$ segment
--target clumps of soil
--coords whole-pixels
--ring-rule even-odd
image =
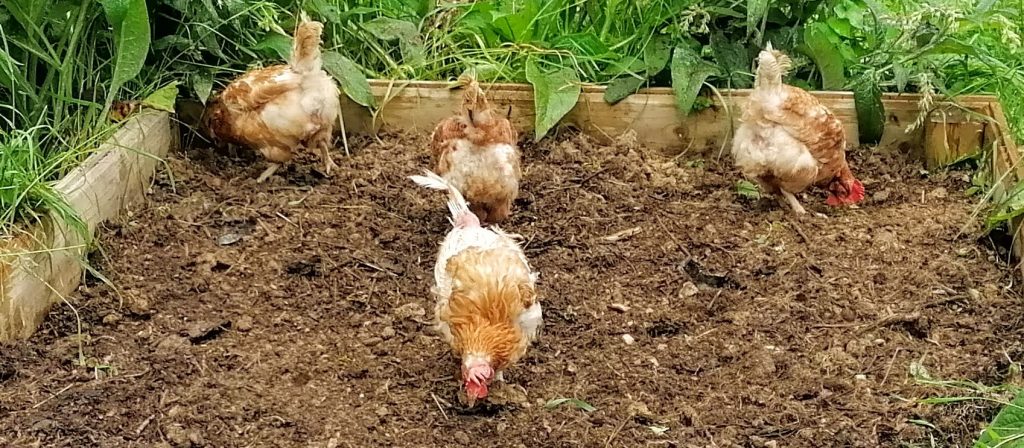
[[[850,158],[872,197],[856,209],[827,209],[819,193],[804,195],[805,206],[829,218],[794,218],[772,201],[739,198],[734,186],[738,176],[726,159],[665,156],[641,147],[627,136],[609,145],[573,134],[524,146],[524,187],[506,229],[523,235],[527,254],[538,271],[546,321],[542,338],[486,404],[467,410],[458,400],[457,364],[443,342],[430,333],[433,306],[429,293],[436,247],[449,228],[442,194],[415,187],[406,177],[428,167],[425,136],[385,136],[382,140],[352,139],[353,156],[337,158],[341,168],[328,179],[315,170],[316,158],[304,157],[261,186],[253,181],[264,166],[256,157],[238,159],[201,149],[174,154],[152,188],[147,204],[105,230],[94,264],[117,289],[93,277],[70,299],[76,308],[57,306],[40,332],[28,341],[4,345],[0,354],[0,443],[6,446],[293,446],[297,447],[430,446],[589,446],[750,447],[889,446],[933,440],[949,446],[966,446],[997,408],[991,404],[923,405],[917,399],[952,392],[914,380],[912,373],[993,384],[1007,380],[1006,358],[1020,359],[1024,307],[1010,287],[1010,270],[989,246],[978,241],[961,173],[927,174],[901,154],[880,148],[855,150]],[[560,397],[578,399],[597,408],[589,413],[567,403],[550,409],[545,403]]]

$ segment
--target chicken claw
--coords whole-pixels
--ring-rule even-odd
[[[781,197],[780,201],[783,205],[787,205],[798,215],[802,215],[806,214],[806,211],[793,194],[784,190],[780,190]]]
[[[326,175],[330,175],[332,170],[336,168],[338,168],[338,166],[332,159],[329,155],[328,155],[325,162],[325,169],[324,171]]]

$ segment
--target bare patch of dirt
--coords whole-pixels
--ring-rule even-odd
[[[987,404],[933,406],[914,400],[947,392],[913,380],[910,365],[920,363],[933,378],[968,379],[992,385],[1006,380],[1006,354],[1020,359],[1024,310],[1000,255],[961,228],[971,220],[971,202],[960,193],[965,184],[958,173],[923,176],[919,165],[894,152],[860,149],[851,156],[872,197],[857,210],[827,210],[819,193],[805,195],[804,204],[829,218],[791,218],[772,201],[739,199],[729,160],[668,159],[624,139],[609,146],[571,135],[524,146],[525,185],[507,229],[527,237],[526,251],[540,275],[547,322],[540,342],[512,371],[492,403],[467,411],[456,400],[458,367],[444,343],[428,332],[433,307],[428,293],[436,248],[448,229],[442,194],[415,187],[406,177],[427,166],[426,138],[403,136],[354,140],[352,157],[337,157],[341,167],[333,178],[320,176],[309,156],[263,186],[253,182],[263,163],[194,150],[170,158],[170,173],[161,173],[145,207],[103,231],[103,251],[92,260],[117,289],[91,277],[73,299],[84,331],[78,336],[76,315],[66,306],[56,307],[41,331],[28,341],[0,346],[0,442],[5,446],[208,446],[353,447],[376,446],[467,446],[874,447],[934,439],[946,446],[966,446],[997,409]],[[549,410],[544,403],[559,397],[578,398],[598,408],[588,413],[567,404]],[[907,421],[931,421],[934,431]]]

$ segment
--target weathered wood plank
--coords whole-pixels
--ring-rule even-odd
[[[34,332],[53,304],[59,302],[77,287],[82,275],[82,258],[86,253],[88,242],[58,219],[46,216],[39,224],[14,235],[0,237],[0,340],[26,338]],[[168,113],[146,112],[130,120],[81,165],[69,173],[55,185],[88,226],[90,234],[94,234],[99,224],[118,215],[141,198],[159,161],[176,140]]]

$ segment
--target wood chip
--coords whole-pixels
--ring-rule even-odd
[[[601,238],[606,241],[613,242],[623,240],[638,234],[642,231],[642,227],[634,227],[632,228],[623,230],[610,235],[605,236]]]

